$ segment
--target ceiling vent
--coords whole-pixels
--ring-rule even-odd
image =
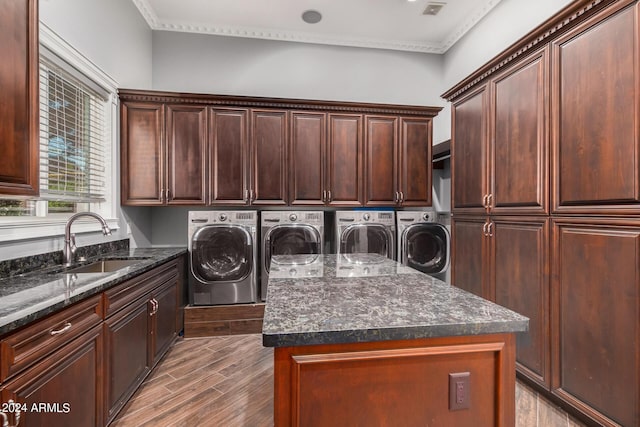
[[[440,11],[445,5],[447,3],[441,2],[429,2],[423,12],[423,15],[433,15],[433,16],[437,15]]]

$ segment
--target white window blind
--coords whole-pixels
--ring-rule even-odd
[[[105,108],[106,98],[71,73],[46,58],[41,57],[40,62],[40,199],[75,203],[104,201],[106,185],[105,167],[109,153],[105,148]]]

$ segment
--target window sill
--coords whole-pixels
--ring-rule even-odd
[[[0,242],[9,242],[22,240],[64,236],[68,217],[48,218],[24,217],[18,218],[0,218]],[[79,219],[73,223],[72,232],[75,234],[93,232],[101,232],[102,229],[100,223],[94,219]],[[105,219],[109,227],[114,231],[119,228],[118,219]]]

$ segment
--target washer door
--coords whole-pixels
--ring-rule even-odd
[[[340,242],[340,254],[346,254],[347,259],[349,254],[375,253],[393,259],[393,236],[387,227],[381,224],[354,224],[347,227],[342,231]]]
[[[236,282],[241,281],[251,274],[253,262],[252,246],[253,244],[251,235],[244,227],[236,225],[219,225],[202,226],[193,236],[191,243],[191,270],[194,277],[202,283],[225,282]]]
[[[322,240],[319,231],[315,228],[306,224],[290,224],[288,225],[279,225],[275,226],[268,231],[264,238],[263,262],[266,272],[269,273],[272,256],[301,255],[309,255],[301,260],[298,256],[295,263],[304,264],[309,264],[315,261],[321,253],[322,245]],[[293,261],[288,264],[293,264]]]
[[[435,274],[443,271],[448,267],[449,259],[449,249],[450,239],[448,231],[443,225],[434,223],[420,223],[410,225],[404,230],[402,242],[403,242],[403,264],[425,273],[430,274]]]

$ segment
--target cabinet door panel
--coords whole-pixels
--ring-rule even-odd
[[[487,103],[486,86],[477,92],[461,100],[453,105],[453,124],[452,157],[452,212],[469,212],[482,213],[486,211],[483,202],[483,197],[489,193],[486,180],[487,172]]]
[[[399,189],[402,193],[402,206],[430,206],[432,193],[432,123],[431,119],[400,118],[401,135],[400,140],[400,182]]]
[[[103,343],[102,326],[98,326],[46,357],[19,376],[2,386],[2,402],[6,402],[10,399],[25,405],[28,410],[21,413],[19,425],[30,427],[36,426],[49,427],[92,426],[98,427],[104,425],[102,399],[103,386],[102,365],[103,361],[102,349]],[[50,405],[48,410],[39,407],[40,403]],[[33,408],[40,408],[39,412]]]
[[[291,177],[290,181],[291,191],[290,203],[294,205],[298,204],[317,205],[324,204],[323,198],[324,184],[324,163],[326,134],[326,114],[320,113],[292,112],[291,117],[291,149],[290,161]]]
[[[144,103],[123,103],[121,110],[121,157],[122,205],[163,205],[163,199],[165,164],[163,160],[165,154],[162,144],[163,134],[164,112],[162,104]]]
[[[207,130],[206,107],[200,107],[171,105],[167,107],[167,159],[168,163],[167,184],[168,193],[166,197],[168,204],[180,204],[197,205],[206,203],[206,156]]]
[[[155,317],[154,332],[154,363],[157,363],[160,357],[168,350],[177,334],[176,313],[178,305],[177,292],[177,282],[173,281],[163,287],[159,290],[154,292],[153,297],[157,303],[157,311],[154,316]]]
[[[211,108],[209,112],[210,121],[209,123],[210,155],[209,161],[211,178],[210,182],[211,188],[210,200],[212,204],[223,204],[244,205],[248,203],[248,195],[246,191],[249,189],[248,177],[249,159],[249,144],[247,134],[247,110],[228,110]]]
[[[365,116],[366,126],[366,153],[365,204],[377,206],[392,206],[396,205],[397,177],[397,158],[398,154],[397,139],[398,119],[395,117]]]
[[[105,377],[107,381],[106,393],[107,419],[111,420],[133,394],[150,370],[152,362],[151,358],[149,334],[150,323],[147,298],[142,298],[106,320],[106,364]]]
[[[495,299],[496,303],[511,309],[529,318],[529,331],[517,334],[516,356],[521,372],[547,388],[550,384],[550,362],[549,297],[549,236],[547,219],[504,217],[492,217],[493,222],[491,250],[493,260],[492,265],[491,281],[494,285]]]
[[[363,155],[362,140],[362,115],[351,115],[329,114],[329,132],[327,150],[327,187],[330,192],[330,205],[349,205],[356,206],[362,203]]]
[[[546,49],[492,82],[492,95],[494,103],[494,128],[492,157],[492,213],[548,213],[547,155],[548,149],[546,125],[547,79],[547,53]]]
[[[486,245],[486,238],[483,231],[486,221],[486,217],[466,218],[456,217],[452,219],[452,284],[462,289],[483,297],[488,297],[487,284],[487,280],[484,266],[489,261],[485,259]]]
[[[558,212],[616,212],[640,208],[639,179],[638,106],[640,102],[638,94],[638,27],[637,6],[627,8],[580,32],[574,32],[553,44],[553,97],[554,178],[554,209]]]
[[[617,225],[600,221],[567,220],[554,220],[554,252],[557,258],[554,265],[553,302],[554,377],[552,382],[556,393],[573,403],[583,402],[592,407],[587,411],[597,411],[621,425],[640,425],[640,325],[638,321],[640,310],[640,221],[629,222],[628,227],[619,221]]]
[[[3,94],[0,107],[0,195],[37,195],[39,186],[39,138],[38,125],[39,121],[38,60],[38,2],[34,0],[3,0],[0,4],[2,12],[0,16],[0,58],[0,90]]]
[[[252,160],[252,187],[254,194],[253,204],[287,205],[287,199],[287,111],[252,110],[251,123],[251,131]]]

